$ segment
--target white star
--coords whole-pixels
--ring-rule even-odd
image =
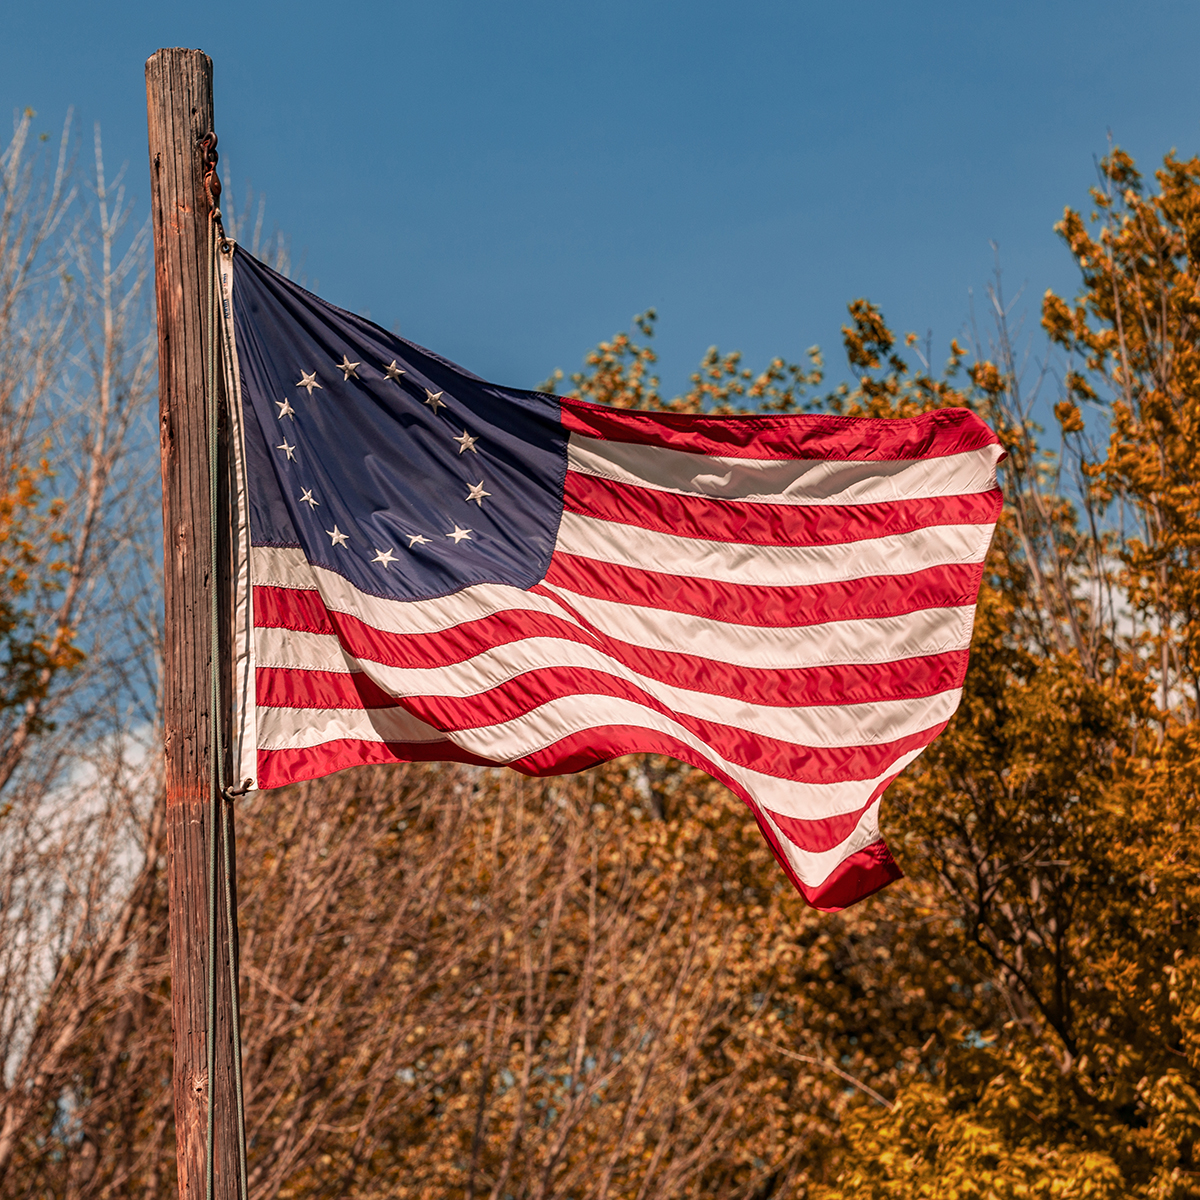
[[[345,382],[352,376],[359,379],[356,369],[361,363],[355,362],[350,362],[347,355],[343,354],[343,359],[341,363],[337,365],[339,369],[343,371],[344,377]]]
[[[301,378],[295,386],[302,388],[306,388],[310,397],[314,389],[322,389],[322,385],[316,380],[315,372],[301,372]]]
[[[434,392],[426,387],[426,399],[424,403],[430,406],[435,414],[440,407],[447,407],[446,403],[441,399],[443,391]]]
[[[456,546],[462,539],[470,540],[470,535],[472,531],[468,529],[461,529],[456,523],[453,532],[446,534],[445,536],[454,540]]]
[[[306,503],[313,509],[320,504],[313,498],[311,489],[305,489],[299,501],[302,503]]]
[[[332,545],[344,547],[348,540],[348,535],[340,531],[336,523],[333,529],[325,531],[331,538]]]
[[[395,561],[395,557],[392,552],[391,547],[387,550],[383,551],[376,549],[376,557],[369,561],[379,563],[386,568],[391,562]]]
[[[422,545],[428,543],[428,539],[418,533],[415,534],[407,535],[410,544],[410,548],[412,548],[419,544]]]
[[[294,461],[294,453],[296,446],[287,444],[286,440],[276,448],[284,451],[288,461]]]
[[[492,494],[484,490],[484,481],[481,480],[478,484],[472,485],[469,492],[465,498],[468,502],[474,501],[482,508],[483,499],[492,495]]]
[[[383,369],[387,378],[398,383],[400,382],[400,377],[405,374],[404,370],[398,367],[394,358],[390,365],[383,366]]]
[[[294,410],[291,406],[289,401],[285,398],[284,400],[274,402],[280,410],[277,419],[281,419],[285,416],[294,419]]]
[[[452,438],[461,445],[458,452],[461,455],[464,451],[469,450],[477,454],[478,452],[475,447],[475,445],[479,438],[470,436],[464,428],[463,434],[459,437]]]

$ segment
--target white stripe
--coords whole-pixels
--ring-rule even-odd
[[[843,705],[779,706],[758,705],[725,696],[676,687],[648,677],[592,647],[561,639],[533,638],[486,650],[465,661],[434,668],[404,668],[355,659],[342,649],[334,635],[296,632],[270,628],[257,630],[259,664],[287,669],[362,670],[377,686],[397,698],[426,696],[463,699],[482,694],[535,670],[560,668],[598,671],[631,683],[673,711],[798,745],[825,748],[862,746],[904,738],[947,721],[957,707],[962,691],[953,689],[926,697],[885,700]]]
[[[361,669],[368,660],[359,660],[342,647],[336,635],[271,627],[259,627],[255,632],[259,668],[319,670],[325,672],[348,674]],[[376,665],[372,665],[372,675]]]
[[[667,734],[722,771],[764,807],[776,812],[809,808],[803,801],[788,803],[788,792],[809,798],[815,816],[833,815],[829,800],[857,794],[857,805],[851,800],[841,812],[861,807],[881,780],[891,774],[894,766],[876,780],[834,785],[805,785],[775,778],[729,763],[672,719],[644,706],[607,696],[575,697],[554,700],[507,723],[445,735],[446,739],[473,754],[500,764],[527,757],[578,731],[614,724],[653,729]],[[260,709],[260,725],[266,750],[307,747],[342,738],[376,741],[442,741],[435,732],[400,710]],[[819,885],[849,854],[878,838],[874,804],[843,843],[825,852],[799,850],[782,833],[779,837],[798,876],[809,886]],[[907,754],[896,763],[911,761],[915,755]]]
[[[800,505],[863,504],[986,492],[996,487],[996,463],[1003,451],[995,445],[942,457],[896,461],[845,461],[727,458],[635,443],[608,441],[571,433],[568,445],[568,469],[638,487],[763,503]]]
[[[309,749],[340,738],[371,741],[460,742],[457,736],[439,732],[400,708],[358,710],[264,707],[259,710],[262,727],[268,731],[264,750]],[[731,765],[728,772],[739,777],[758,804],[774,812],[803,820],[817,820],[859,810],[877,787],[917,758],[923,750],[915,749],[904,753],[873,779],[822,783],[798,782]],[[705,754],[716,763],[725,761],[708,747]],[[589,697],[591,705],[608,698]],[[589,727],[599,727],[605,722],[593,720]],[[534,750],[518,752],[516,758]]]
[[[619,641],[669,653],[681,653],[746,667],[788,670],[824,665],[881,663],[969,648],[975,607],[969,606],[926,609],[894,617],[866,618],[782,628],[741,625],[698,616],[584,596],[557,586],[543,585],[559,596],[597,631]]]
[[[362,710],[332,710],[258,706],[260,749],[268,751],[313,748],[334,740],[347,738],[377,742],[394,741],[418,743],[447,741],[448,737],[401,708]]]
[[[880,840],[879,823],[880,798],[870,805],[862,815],[852,833],[833,850],[817,854],[800,849],[784,834],[769,812],[764,811],[763,816],[775,834],[775,840],[797,876],[809,887],[818,886],[809,873],[825,868],[818,883],[824,883],[834,869],[854,853]],[[829,861],[836,854],[836,861]]]
[[[582,596],[556,586],[544,585],[550,596],[499,585],[476,585],[447,597],[420,601],[397,601],[366,595],[337,573],[309,565],[300,550],[256,547],[252,553],[255,583],[318,591],[323,603],[332,612],[348,614],[385,633],[435,633],[472,620],[515,609],[553,614],[588,632],[575,613],[602,633],[622,642],[672,653],[686,653],[741,666],[772,669],[795,669],[828,664],[877,663],[964,649],[969,646],[974,606],[927,609],[896,617],[868,618],[784,628],[745,625]]]
[[[898,757],[875,778],[863,781],[845,781],[827,784],[801,783],[743,770],[744,782],[760,809],[803,820],[819,820],[857,811],[862,808],[868,797],[882,784],[905,768],[923,752],[923,747],[908,751]]]
[[[317,591],[328,610],[353,616],[382,631],[403,634],[423,634],[443,631],[467,621],[476,620],[503,612],[519,610],[550,613],[576,624],[575,619],[550,597],[512,586],[493,584],[473,585],[445,597],[411,601],[381,598],[362,593],[349,580],[333,571],[310,565],[299,548],[254,547],[253,552],[253,577],[256,585]]]
[[[688,538],[564,511],[555,550],[624,567],[742,585],[786,587],[841,582],[877,576],[905,575],[936,566],[982,562],[994,529],[991,524],[939,526],[842,544],[811,546],[769,546]]]

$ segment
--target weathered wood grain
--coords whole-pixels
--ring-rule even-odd
[[[179,1195],[185,1200],[201,1200],[205,1184],[207,896],[211,646],[209,588],[229,585],[210,569],[208,454],[205,405],[205,341],[208,206],[198,140],[213,127],[212,60],[199,50],[162,49],[146,63],[149,145],[159,348],[160,428],[163,494],[165,629],[163,706],[172,982],[173,1070]],[[238,1180],[227,954],[223,897],[218,909],[218,1029],[214,1096],[216,1144],[214,1196],[221,1200],[236,1198]]]

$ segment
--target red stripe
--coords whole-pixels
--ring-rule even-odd
[[[496,766],[491,762],[466,752],[449,741],[436,741],[425,743],[385,743],[356,739],[339,739],[315,747],[279,750],[257,750],[258,786],[263,789],[271,789],[325,776],[350,767],[401,762],[451,761],[483,766]]]
[[[584,596],[759,627],[793,628],[844,620],[903,615],[925,609],[974,605],[982,577],[983,563],[947,564],[904,575],[874,576],[845,581],[789,587],[742,585],[624,566],[555,551],[544,582]]]
[[[510,764],[513,768],[534,776],[564,774],[588,768],[608,759],[631,753],[655,753],[666,754],[707,773],[724,784],[749,806],[760,829],[788,878],[811,906],[827,911],[838,911],[873,893],[902,875],[883,841],[875,842],[849,856],[820,884],[810,885],[800,879],[786,858],[775,831],[768,824],[756,804],[739,785],[690,747],[681,745],[666,735],[638,727],[610,727],[600,731],[611,739],[617,749],[609,754],[596,747],[589,737],[593,731],[584,731],[564,739],[543,751]]]
[[[804,884],[784,862],[785,873],[811,906],[823,912],[839,912],[868,897],[903,876],[903,872],[895,862],[885,843],[881,840],[867,846],[844,859],[820,886],[814,888]]]
[[[785,873],[810,905],[826,911],[839,911],[902,875],[883,842],[876,842],[849,856],[819,885],[809,885],[800,880],[786,858],[774,832],[744,791],[689,747],[681,746],[665,735],[637,727],[608,727],[598,731],[584,730],[540,752],[508,765],[529,775],[542,776],[572,773],[625,754],[642,752],[667,754],[708,773],[722,782],[747,803]],[[449,743],[383,743],[345,739],[308,749],[258,751],[259,787],[271,788],[322,776],[351,766],[395,762],[444,760],[490,765]],[[611,736],[612,746],[605,750],[596,745],[593,732]]]
[[[613,697],[640,704],[675,721],[726,760],[761,773],[798,782],[829,783],[876,778],[905,753],[929,744],[945,723],[891,741],[838,747],[811,747],[682,712],[675,711],[632,682],[603,672],[578,668],[550,667],[529,671],[485,691],[466,696],[406,696],[379,707],[399,708],[443,732],[485,728],[517,719],[551,701],[568,696],[584,697],[580,704],[596,705],[595,697]],[[271,670],[264,680],[264,668],[259,675],[259,705],[272,708],[271,700],[283,701],[285,707],[322,709],[323,694],[331,690],[333,673]],[[602,708],[594,713],[594,728],[607,727]],[[364,704],[344,703],[332,707],[364,709]],[[348,701],[353,684],[348,683],[342,699]]]
[[[643,674],[674,686],[771,706],[789,707],[810,704],[842,704],[926,696],[962,686],[969,656],[966,650],[877,664],[840,664],[788,670],[739,666],[696,655],[647,649],[579,627],[563,617],[526,610],[509,610],[437,633],[408,635],[383,632],[347,614],[327,612],[317,592],[271,587],[255,588],[255,618],[257,626],[293,629],[333,635],[353,657],[389,666],[431,668],[465,661],[485,647],[498,647],[531,637],[552,637],[594,647]]]
[[[828,850],[842,843],[852,832],[867,809],[877,800],[900,773],[896,770],[877,785],[863,804],[854,810],[814,819],[799,818],[764,809],[788,839],[801,848],[815,852]]]
[[[361,671],[347,673],[304,668],[300,663],[296,668],[278,667],[258,667],[256,673],[256,693],[258,706],[267,707],[296,707],[332,710],[366,710],[396,707],[396,697],[379,686]]]
[[[565,510],[587,516],[677,536],[755,545],[790,546],[837,545],[938,526],[995,524],[1002,506],[1002,494],[997,488],[983,493],[857,505],[794,505],[748,502],[660,491],[568,471],[564,491]]]
[[[561,398],[561,420],[567,431],[611,441],[646,444],[701,454],[751,458],[795,458],[846,461],[899,461],[951,455],[998,444],[997,436],[970,409],[948,408],[905,419],[854,418],[825,415],[764,415],[720,417],[698,415],[621,410],[569,398]]]
[[[277,627],[312,633],[329,634],[335,632],[332,616],[316,590],[257,585],[253,590],[253,613],[255,626],[259,628]]]

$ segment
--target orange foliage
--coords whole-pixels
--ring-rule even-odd
[[[743,807],[701,774],[660,757],[636,756],[554,782],[453,766],[371,770],[252,799],[241,814],[243,961],[253,1194],[257,1197],[589,1198],[720,1197],[1174,1200],[1200,1193],[1200,880],[1195,842],[1200,820],[1200,492],[1196,477],[1200,431],[1200,161],[1167,161],[1150,196],[1127,155],[1109,156],[1092,223],[1069,211],[1060,228],[1084,275],[1078,302],[1045,297],[1044,327],[1069,356],[1051,450],[1042,445],[1002,322],[994,355],[973,360],[955,343],[944,375],[908,363],[914,339],[897,339],[873,305],[855,301],[843,336],[854,382],[825,393],[819,354],[804,368],[776,359],[758,374],[713,348],[681,397],[665,401],[654,374],[653,313],[598,348],[571,382],[575,394],[604,403],[678,411],[819,408],[886,419],[949,404],[976,406],[1005,442],[1005,510],[987,564],[963,703],[951,726],[889,790],[882,818],[907,879],[843,915],[815,914],[786,886]],[[5,1181],[20,1194],[133,1195],[163,1190],[172,1172],[162,868],[153,851],[142,876],[151,903],[122,973],[61,1076],[81,1132],[69,1136],[49,1110]],[[1088,412],[1112,405],[1108,450],[1088,451]]]
[[[59,515],[55,505],[39,512],[40,484],[50,470],[44,459],[36,467],[22,466],[15,468],[0,495],[0,669],[0,713],[21,707],[45,695],[56,673],[76,665],[82,659],[69,628],[43,629],[26,602],[32,592],[48,593],[59,589],[65,563],[45,559],[46,545],[54,546],[60,538],[52,529],[46,538],[46,525]]]

